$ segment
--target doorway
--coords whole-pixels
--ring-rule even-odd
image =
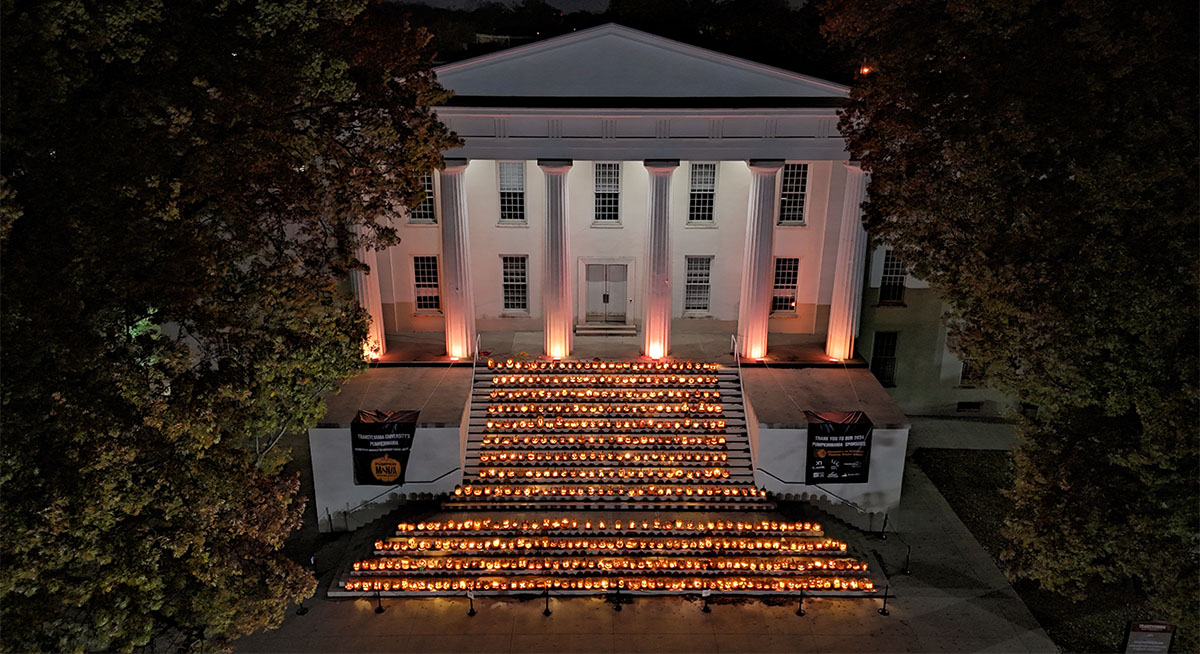
[[[586,290],[586,304],[585,321],[593,323],[625,323],[628,300],[627,292],[628,280],[627,264],[596,264],[588,263],[585,268]]]

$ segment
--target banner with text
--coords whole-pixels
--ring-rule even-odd
[[[352,453],[355,485],[402,485],[404,481],[416,427],[419,411],[359,411],[351,424]]]
[[[873,430],[873,425],[863,412],[815,412],[805,411],[808,422],[808,446],[805,484],[837,483],[867,483],[869,476],[870,449]]]

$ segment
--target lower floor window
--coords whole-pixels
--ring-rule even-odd
[[[883,386],[888,387],[895,386],[897,336],[897,332],[875,332],[870,365],[871,370]]]
[[[507,311],[528,311],[527,256],[502,256],[502,276],[503,308]]]
[[[796,309],[796,291],[798,280],[798,258],[779,257],[775,259],[774,282],[771,310],[774,313],[794,313]]]
[[[415,305],[417,310],[432,311],[440,310],[440,296],[438,276],[438,264],[436,256],[415,256],[413,259],[414,271]]]
[[[689,311],[707,312],[709,310],[711,257],[707,256],[687,256],[686,261],[686,281],[684,310]]]

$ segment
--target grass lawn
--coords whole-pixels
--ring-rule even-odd
[[[996,450],[921,449],[915,452],[915,461],[929,477],[979,543],[1007,573],[999,555],[1007,543],[1000,534],[1009,501],[999,492],[1010,487],[1013,473],[1009,452]],[[1089,589],[1088,597],[1078,602],[1039,589],[1037,584],[1027,581],[1017,581],[1013,587],[1053,641],[1065,652],[1120,652],[1128,621],[1153,619],[1143,595],[1131,586],[1095,583]]]

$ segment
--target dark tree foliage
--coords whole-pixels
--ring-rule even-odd
[[[1198,335],[1197,10],[1195,3],[1092,0],[915,0],[882,3],[826,0],[824,29],[833,41],[853,48],[872,72],[858,79],[840,125],[853,154],[873,176],[864,220],[871,234],[895,247],[917,276],[929,281],[954,307],[948,318],[953,346],[961,356],[985,368],[992,385],[1040,408],[1035,420],[1024,420],[1008,529],[1011,573],[1037,580],[1046,588],[1076,594],[1091,581],[1132,579],[1141,584],[1162,610],[1196,637],[1198,441],[1197,408]]]
[[[3,372],[0,459],[3,566],[0,570],[0,641],[6,651],[159,650],[218,644],[279,621],[288,604],[313,593],[314,579],[279,551],[304,507],[294,478],[280,472],[287,455],[274,446],[282,434],[305,429],[323,414],[323,396],[337,380],[360,370],[367,319],[337,281],[359,264],[353,257],[359,236],[369,248],[397,242],[389,216],[420,201],[420,179],[455,142],[428,107],[446,96],[431,74],[427,34],[395,21],[377,22],[376,11],[355,0],[108,2],[2,1],[0,223]]]

